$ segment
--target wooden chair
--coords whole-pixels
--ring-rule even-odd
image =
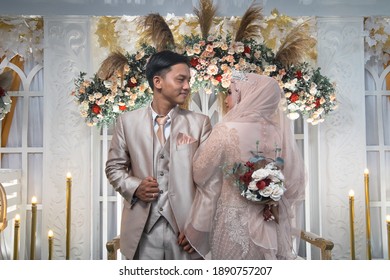
[[[5,190],[2,184],[0,182],[0,232],[4,230],[7,226],[7,199]]]
[[[304,231],[301,231],[301,239],[310,244],[320,249],[321,251],[321,259],[324,260],[331,260],[332,258],[332,250],[335,244],[331,241],[323,238],[313,233],[308,232]],[[116,260],[117,258],[117,251],[120,250],[120,236],[116,236],[116,237],[106,243],[106,246],[108,254],[108,260]]]
[[[331,241],[323,238],[313,233],[304,231],[302,229],[301,234],[301,239],[312,245],[313,245],[321,250],[321,260],[331,260],[332,258],[332,250],[335,244]]]
[[[108,253],[107,258],[109,260],[116,260],[117,258],[117,252],[120,248],[120,238],[118,235],[111,240],[106,243],[107,253]]]

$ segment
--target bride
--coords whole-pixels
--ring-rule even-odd
[[[273,78],[252,73],[244,74],[233,76],[228,97],[224,100],[229,110],[220,123],[216,124],[209,138],[200,147],[195,154],[193,167],[194,177],[197,188],[196,196],[187,223],[185,234],[190,243],[204,258],[219,259],[292,259],[296,257],[293,244],[294,237],[299,238],[300,231],[296,213],[300,202],[303,202],[305,185],[303,161],[295,141],[290,122],[279,108],[282,93],[278,84]],[[230,166],[236,162],[245,163],[252,155],[252,151],[261,151],[264,156],[268,158],[275,157],[275,145],[281,148],[281,156],[284,160],[283,172],[285,192],[277,202],[265,203],[259,203],[251,201],[242,196],[235,180],[226,174],[224,166]]]

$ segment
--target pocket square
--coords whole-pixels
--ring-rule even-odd
[[[189,144],[193,143],[197,141],[196,139],[190,136],[183,133],[179,133],[177,137],[177,146],[185,144]]]

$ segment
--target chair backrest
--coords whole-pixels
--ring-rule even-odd
[[[7,224],[7,199],[5,190],[2,184],[0,182],[0,232],[4,230],[6,228]]]
[[[320,249],[321,251],[321,259],[324,260],[331,260],[332,258],[332,250],[334,246],[334,243],[330,240],[323,238],[322,237],[310,232],[307,232],[302,230],[301,233],[301,239]]]

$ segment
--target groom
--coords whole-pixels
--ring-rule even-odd
[[[153,91],[153,100],[150,106],[123,114],[118,118],[110,147],[105,169],[107,177],[114,189],[120,193],[124,199],[121,225],[120,242],[121,253],[129,259],[192,259],[200,257],[190,245],[182,232],[193,201],[195,190],[192,174],[192,158],[199,145],[208,137],[211,131],[210,119],[204,115],[182,109],[178,106],[184,104],[190,92],[190,70],[187,57],[178,54],[170,51],[161,51],[151,57],[146,67],[146,76]]]

